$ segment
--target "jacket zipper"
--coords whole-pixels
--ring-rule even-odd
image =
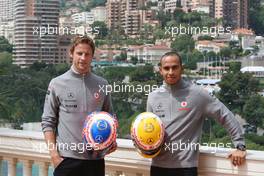
[[[88,111],[87,106],[87,92],[85,84],[85,77],[83,74],[82,79],[82,81],[84,93],[85,96],[84,101],[84,106],[83,104],[84,108],[84,111],[87,112]]]
[[[170,110],[170,121],[172,118],[172,114],[173,102],[172,89],[171,87],[171,89],[170,92],[171,90],[170,95],[170,107],[171,105]]]

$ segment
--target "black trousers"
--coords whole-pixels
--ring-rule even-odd
[[[82,160],[70,158],[64,158],[64,160],[55,168],[54,172],[54,176],[105,176],[105,164],[104,159],[96,160]]]
[[[165,168],[153,166],[151,166],[151,171],[150,169],[151,175],[152,176],[196,176],[198,175],[197,171],[197,167],[187,168]]]

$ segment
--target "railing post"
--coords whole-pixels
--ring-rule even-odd
[[[39,168],[39,176],[48,176],[49,163],[45,162],[40,162],[39,164],[38,162]]]
[[[29,160],[21,160],[21,161],[23,164],[23,176],[32,176],[32,167],[33,161]]]
[[[0,155],[0,175],[4,174],[3,173],[3,159]]]
[[[8,176],[16,176],[16,171],[17,159],[15,158],[10,158],[6,159],[8,162]]]

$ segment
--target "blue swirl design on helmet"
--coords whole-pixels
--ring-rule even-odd
[[[104,119],[100,119],[100,120],[95,121],[92,125],[90,129],[91,135],[91,136],[95,142],[100,144],[106,141],[109,137],[111,133],[111,127],[109,123],[105,120]]]

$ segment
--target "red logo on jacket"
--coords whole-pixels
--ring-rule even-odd
[[[182,102],[181,103],[181,108],[178,109],[181,111],[188,111],[191,109],[187,107],[188,105],[189,104],[185,101],[184,101]]]

